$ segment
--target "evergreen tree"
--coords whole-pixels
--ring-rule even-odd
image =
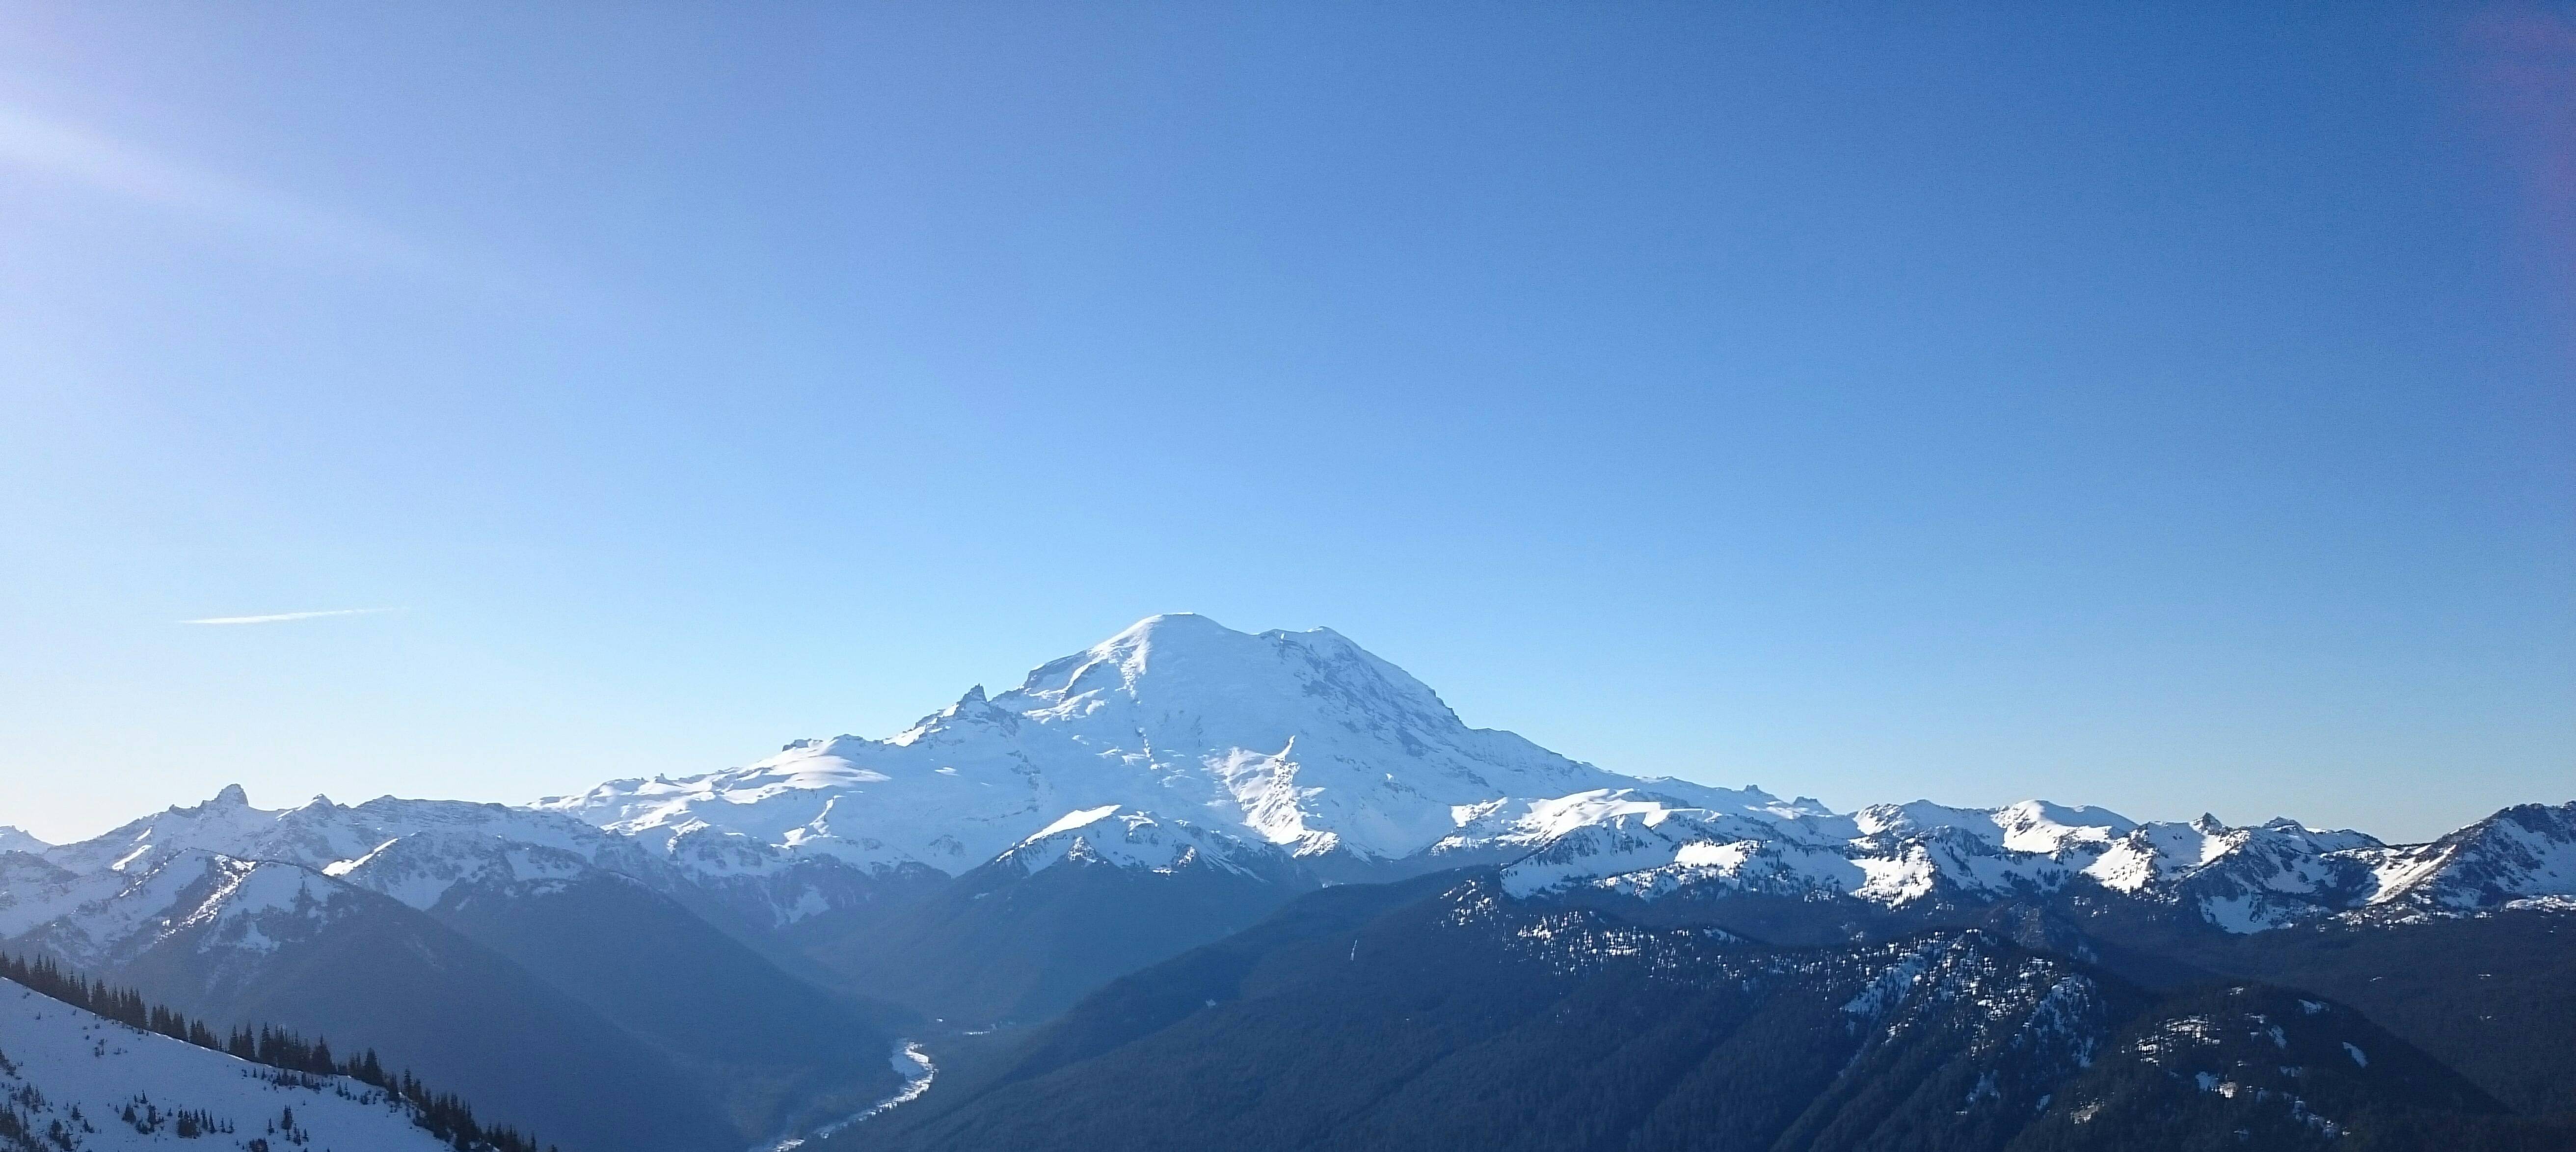
[[[46,996],[124,1024],[287,1073],[347,1077],[397,1096],[411,1106],[414,1123],[461,1152],[539,1152],[539,1143],[509,1127],[481,1125],[460,1097],[434,1093],[407,1070],[390,1075],[372,1048],[346,1061],[335,1058],[325,1038],[308,1040],[293,1032],[269,1026],[237,1026],[219,1038],[208,1025],[167,1007],[147,1002],[138,991],[115,988],[102,981],[66,972],[49,957],[25,959],[0,953],[0,977]],[[163,1118],[147,1099],[138,1098],[142,1111],[129,1104],[122,1117],[145,1133],[157,1129]],[[214,1130],[211,1116],[180,1113],[174,1122],[183,1129]],[[0,1108],[0,1150],[23,1135],[8,1127],[14,1114]],[[277,1126],[281,1134],[294,1131],[292,1107],[285,1109]],[[245,1147],[266,1149],[266,1140],[252,1140]]]

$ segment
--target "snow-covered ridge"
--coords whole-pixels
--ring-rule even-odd
[[[1591,816],[1503,869],[1505,889],[1518,896],[1590,887],[1652,899],[1681,891],[1854,899],[1893,908],[1931,900],[1978,902],[2044,896],[2078,884],[2174,905],[2223,930],[2244,933],[2333,916],[2371,919],[2465,913],[2576,896],[2576,804],[2509,809],[2429,846],[2389,846],[2358,832],[2311,829],[2285,819],[2239,829],[2205,816],[2196,821],[2139,823],[2098,808],[2070,809],[2035,801],[1994,809],[1955,809],[1923,802],[1869,807],[1849,818],[1850,837],[1835,839],[1842,818],[1806,818],[1764,826],[1735,813],[1630,800],[1597,806]]]
[[[283,939],[302,937],[355,910],[366,897],[356,889],[314,871],[287,863],[245,860],[192,848],[157,856],[148,866],[81,876],[60,870],[21,869],[5,875],[10,882],[0,890],[0,939],[40,947],[80,967],[94,969],[132,958],[167,940],[187,938],[197,952],[269,952]]]
[[[1276,876],[1294,867],[1290,855],[1275,846],[1235,838],[1181,821],[1160,819],[1142,811],[1106,806],[1067,814],[997,857],[996,864],[1016,866],[1028,875],[1065,862],[1106,864],[1124,868],[1166,873],[1193,866],[1203,866],[1247,876]]]
[[[2494,907],[2499,899],[2550,907],[2576,898],[2576,802],[2554,807],[2536,804],[2511,807],[2425,846],[2388,849],[2372,857],[2373,869],[2368,884],[2373,911],[2388,919],[2470,912]]]
[[[2286,820],[2237,829],[2213,820],[2143,823],[2103,809],[2034,800],[1987,810],[1916,801],[1835,813],[1814,800],[1618,774],[1560,756],[1507,732],[1467,727],[1428,686],[1331,631],[1239,633],[1193,614],[1152,617],[1095,646],[1035,668],[1018,688],[988,698],[980,687],[888,739],[800,740],[749,766],[680,779],[621,780],[526,807],[393,799],[257,810],[237,786],[204,803],[153,814],[88,842],[0,854],[0,941],[71,913],[98,948],[118,916],[156,917],[177,898],[164,866],[191,853],[284,864],[424,910],[466,894],[616,877],[768,927],[864,904],[886,876],[956,875],[1001,860],[1033,873],[1069,859],[1161,872],[1194,863],[1280,876],[1329,861],[1394,872],[1505,864],[1505,889],[1522,897],[1588,888],[1640,897],[1743,892],[1899,906],[2000,900],[2088,889],[2166,903],[2228,930],[2247,931],[2333,915],[2440,916],[2576,897],[2576,806],[2515,808],[2428,846],[2388,846],[2358,832],[2318,830]]]
[[[666,853],[566,816],[496,804],[381,798],[350,807],[319,797],[299,807],[275,810],[255,808],[237,785],[208,801],[146,816],[89,841],[45,849],[35,858],[74,877],[92,878],[144,875],[170,859],[193,852],[294,865],[427,910],[460,886],[563,880],[598,872],[630,877],[666,889],[688,884]],[[780,852],[750,852],[774,867],[784,864]],[[0,905],[0,938],[8,934],[5,905]],[[736,860],[734,870],[757,870],[757,864]]]
[[[219,1053],[117,1023],[11,983],[0,980],[0,1095],[8,1098],[40,1134],[59,1121],[76,1139],[76,1147],[97,1152],[194,1146],[233,1148],[263,1136],[271,1146],[377,1152],[442,1152],[448,1145],[415,1125],[407,1107],[374,1088],[343,1078],[286,1075]],[[278,1127],[291,1111],[294,1132],[283,1134]]]
[[[2076,884],[2178,905],[2223,928],[2244,932],[2387,903],[2455,911],[2572,892],[2547,829],[2517,847],[2394,849],[2360,833],[2314,829],[2286,820],[2237,829],[2213,821],[2143,823],[2103,809],[2033,800],[1988,810],[1915,801],[1837,814],[1813,801],[1671,780],[1638,780],[1560,757],[1508,733],[1467,728],[1427,686],[1327,629],[1245,635],[1194,615],[1152,617],[1089,649],[1040,666],[1016,689],[990,698],[979,688],[892,738],[801,741],[752,766],[679,780],[621,781],[538,805],[672,845],[716,835],[873,868],[919,863],[954,874],[1005,853],[1036,857],[1030,838],[1146,867],[1168,867],[1175,829],[1189,829],[1203,855],[1212,836],[1277,846],[1302,856],[1338,855],[1427,866],[1507,862],[1506,888],[1521,895],[1590,884],[1649,897],[1686,889],[1859,899],[1884,905],[2045,895]],[[1069,814],[1097,820],[1112,812],[1152,835],[1060,837]],[[2484,879],[2443,896],[2409,897],[2481,860]]]

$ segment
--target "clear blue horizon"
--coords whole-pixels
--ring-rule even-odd
[[[1974,7],[1942,14],[1845,6],[449,6],[12,6],[0,27],[0,677],[0,823],[67,840],[240,781],[262,805],[392,794],[520,802],[617,777],[708,772],[817,734],[878,734],[1160,611],[1200,611],[1243,631],[1330,626],[1423,679],[1465,717],[1615,770],[1761,786],[1830,802],[2060,800],[2151,818],[2297,819],[2424,839],[2510,803],[2576,799],[2576,19],[2564,5]]]

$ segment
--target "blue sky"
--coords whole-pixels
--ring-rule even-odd
[[[1769,5],[9,6],[0,27],[0,796],[0,821],[64,839],[240,781],[263,803],[394,794],[520,800],[617,776],[710,771],[812,734],[878,734],[1158,611],[1198,610],[1240,629],[1329,625],[1420,675],[1465,716],[1615,769],[1760,785],[1829,801],[2093,802],[2145,817],[2275,816],[2427,837],[2509,802],[2576,799],[2576,22],[2567,5],[1773,6]],[[232,626],[180,621],[393,608]]]

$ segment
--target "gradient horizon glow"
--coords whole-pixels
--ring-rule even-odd
[[[1238,630],[1330,626],[1431,684],[1467,719],[1607,767],[1860,803],[2060,801],[2151,819],[2278,816],[2424,839],[2511,803],[2576,799],[2576,16],[2566,5],[1986,7],[1651,5],[8,5],[0,12],[0,818],[61,841],[240,782],[262,806],[391,794],[520,802],[618,777],[704,773],[818,734],[878,735],[1159,611],[1201,611]]]

